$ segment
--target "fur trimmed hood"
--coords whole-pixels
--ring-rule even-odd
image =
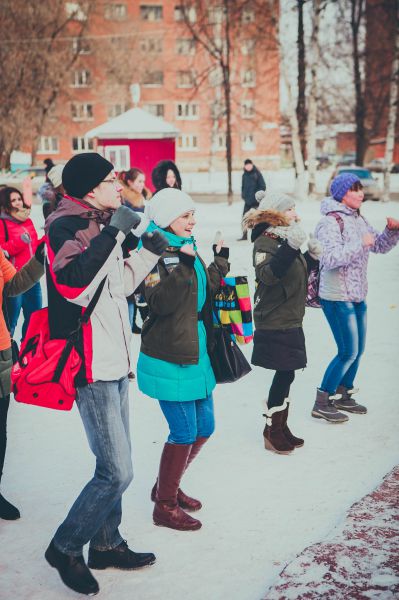
[[[254,229],[257,225],[262,224],[266,224],[271,227],[287,227],[291,224],[287,219],[284,214],[278,211],[274,210],[268,210],[264,211],[257,209],[252,209],[244,215],[243,222],[244,228]]]
[[[153,184],[156,192],[169,187],[166,183],[166,179],[167,173],[169,169],[173,171],[176,177],[176,188],[180,190],[182,189],[182,182],[180,173],[176,165],[173,161],[167,160],[162,160],[155,166],[153,170],[151,175]]]

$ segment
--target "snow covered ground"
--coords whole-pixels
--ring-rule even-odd
[[[135,382],[131,387],[131,418],[135,479],[124,496],[124,516],[121,531],[134,549],[155,552],[158,562],[149,569],[128,573],[113,571],[97,572],[102,597],[107,599],[172,600],[260,600],[286,564],[306,547],[323,540],[339,525],[350,506],[372,490],[399,460],[398,423],[399,251],[397,247],[388,255],[370,256],[369,330],[366,350],[358,376],[359,400],[369,407],[367,416],[351,416],[347,424],[335,426],[310,418],[310,412],[323,371],[335,351],[332,337],[320,310],[308,308],[304,324],[309,360],[308,368],[298,373],[292,388],[292,430],[305,438],[305,446],[289,456],[279,456],[264,450],[262,435],[264,422],[262,405],[273,373],[257,368],[238,383],[218,386],[214,395],[217,429],[214,436],[187,473],[182,488],[202,499],[204,507],[198,514],[204,525],[198,532],[179,532],[153,526],[149,494],[155,478],[167,428],[157,402],[138,393]],[[43,554],[54,532],[82,487],[92,474],[94,466],[77,409],[67,414],[17,404],[12,402],[9,418],[9,443],[3,486],[4,494],[21,509],[22,517],[18,522],[0,522],[0,600],[47,600],[77,598],[76,594],[64,587],[57,574],[44,560]],[[211,256],[211,242],[216,229],[221,229],[231,248],[232,273],[248,275],[253,285],[250,242],[237,242],[242,205],[236,203],[232,206],[204,204],[197,208],[198,225],[196,233],[201,254],[208,260]],[[385,215],[399,217],[399,203],[368,203],[364,205],[363,212],[377,228],[383,228]],[[297,207],[307,231],[312,231],[319,215],[318,202],[306,202]],[[136,358],[139,348],[139,337],[135,336],[131,352]],[[39,224],[40,207],[33,207]],[[251,345],[243,350],[250,357]]]

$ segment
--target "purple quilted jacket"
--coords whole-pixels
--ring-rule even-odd
[[[381,234],[373,228],[357,211],[346,206],[330,197],[326,197],[321,204],[321,212],[323,216],[316,227],[315,235],[322,244],[324,249],[323,255],[320,261],[320,277],[319,294],[320,298],[328,300],[358,302],[363,301],[366,297],[368,288],[367,279],[367,269],[369,252],[386,253],[396,245],[399,239],[399,231],[385,229]],[[372,233],[376,238],[374,246],[367,248],[363,247],[362,242],[363,234]],[[328,215],[333,212],[339,214],[343,222],[343,229],[342,234],[338,222],[334,215]]]

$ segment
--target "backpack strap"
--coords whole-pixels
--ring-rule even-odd
[[[337,222],[339,226],[341,234],[342,235],[344,228],[344,221],[342,217],[339,212],[337,212],[333,211],[335,212],[331,212],[326,216],[333,216]]]

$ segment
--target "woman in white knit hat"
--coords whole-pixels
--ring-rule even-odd
[[[170,432],[162,453],[157,481],[151,493],[151,498],[155,503],[153,516],[155,524],[179,530],[193,530],[201,528],[201,522],[184,511],[195,511],[201,509],[201,502],[184,494],[179,485],[184,472],[214,431],[214,418],[212,392],[216,384],[208,353],[213,336],[211,290],[218,288],[221,274],[225,275],[229,270],[228,249],[214,245],[215,260],[207,269],[197,252],[196,243],[192,233],[195,222],[195,206],[190,196],[180,190],[169,188],[157,192],[149,202],[150,230],[160,230],[167,238],[170,245],[144,283],[149,315],[143,325],[141,350],[137,370],[138,386],[143,393],[158,400],[162,411],[168,423]]]
[[[316,266],[322,251],[321,244],[312,237],[308,241],[308,251],[303,254],[300,249],[308,237],[298,223],[299,219],[295,210],[295,199],[285,194],[259,191],[256,195],[260,208],[248,212],[245,218],[245,225],[253,230],[251,239],[254,243],[253,256],[257,285],[254,304],[254,315],[255,329],[252,363],[275,372],[268,396],[265,428],[263,433],[265,448],[280,454],[288,454],[304,444],[304,440],[293,435],[287,425],[290,387],[295,377],[295,370],[305,368],[307,359],[302,323],[305,310],[305,300],[307,292],[308,270]]]

